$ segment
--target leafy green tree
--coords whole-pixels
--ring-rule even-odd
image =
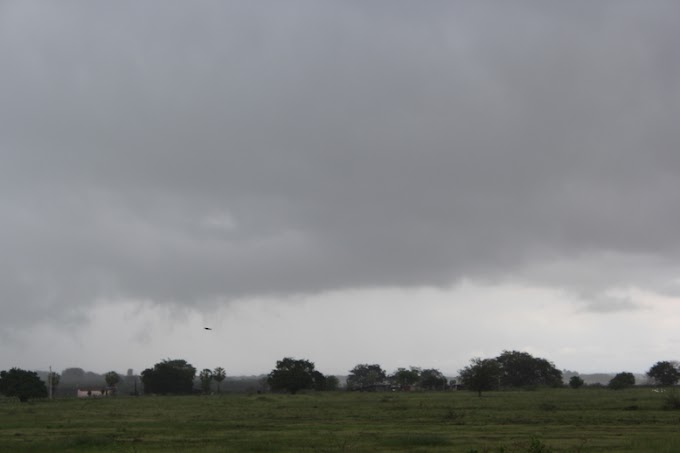
[[[447,378],[439,370],[435,369],[423,369],[420,374],[420,380],[419,384],[423,389],[430,390],[445,390],[447,383]]]
[[[287,358],[277,361],[276,368],[269,373],[267,381],[270,387],[274,391],[286,391],[292,394],[296,394],[300,390],[310,389],[314,388],[315,380],[315,367],[313,362],[302,359]]]
[[[170,394],[192,394],[194,378],[196,374],[196,369],[184,360],[173,360],[167,359],[154,365],[154,367],[146,369],[141,373],[141,378],[145,393]]]
[[[386,374],[379,364],[358,364],[350,372],[347,379],[347,386],[349,390],[361,390],[374,385],[384,383],[386,379]]]
[[[569,386],[574,389],[578,389],[584,385],[584,382],[582,378],[578,376],[572,376],[569,381]]]
[[[469,390],[478,392],[478,395],[481,397],[483,391],[488,391],[498,389],[500,379],[502,375],[502,367],[496,359],[489,359],[473,358],[468,366],[459,371],[460,378],[464,387]]]
[[[313,382],[313,386],[314,390],[321,391],[332,391],[337,390],[339,385],[339,381],[337,377],[330,375],[325,375],[320,372],[316,370],[312,372]]]
[[[201,384],[201,389],[205,395],[210,393],[211,383],[213,379],[213,372],[209,369],[204,369],[200,372],[199,377]]]
[[[618,390],[627,388],[631,387],[635,385],[635,378],[633,374],[629,372],[621,372],[616,375],[610,381],[608,385],[610,389]]]
[[[669,361],[660,361],[653,365],[647,373],[647,376],[653,380],[656,384],[664,386],[674,386],[680,379],[680,371],[676,365]]]
[[[328,375],[326,376],[325,385],[325,390],[330,391],[335,391],[339,389],[340,384],[339,380],[336,376],[332,375]]]
[[[325,391],[326,389],[327,377],[320,372],[316,370],[315,369],[312,373],[313,383],[313,388],[316,390],[321,391]]]
[[[401,389],[404,390],[409,390],[413,386],[419,381],[421,372],[420,368],[414,367],[410,367],[410,369],[402,368],[398,368],[389,378],[390,381]]]
[[[220,389],[221,383],[226,377],[226,373],[223,367],[216,367],[212,374],[213,378],[217,383],[217,392],[220,393],[221,391]]]
[[[105,381],[108,387],[110,387],[115,388],[120,381],[121,379],[120,375],[117,372],[113,371],[109,371],[104,375]]]
[[[0,371],[0,393],[8,397],[18,397],[21,402],[25,402],[32,398],[44,398],[48,396],[48,392],[45,383],[41,380],[36,372],[28,371],[17,368],[13,368],[8,371]]]
[[[525,352],[513,351],[504,351],[496,360],[501,366],[502,372],[500,384],[504,387],[530,387],[543,386],[558,387],[563,385],[562,376],[562,372],[556,368],[554,364],[545,359],[540,358],[536,358]]]

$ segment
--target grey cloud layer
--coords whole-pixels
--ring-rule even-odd
[[[426,3],[300,2],[156,2],[4,2],[0,8],[0,114],[1,296],[12,308],[5,322],[22,322],[44,309],[59,311],[102,297],[128,297],[180,303],[268,293],[292,293],[365,286],[447,284],[460,278],[512,278],[589,289],[618,284],[667,284],[678,257],[680,170],[677,125],[680,119],[680,58],[675,47],[680,38],[675,21],[680,9],[674,2],[551,2]],[[623,257],[624,269],[598,267],[612,255]]]

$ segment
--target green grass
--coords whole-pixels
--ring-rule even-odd
[[[487,452],[680,452],[680,411],[664,409],[666,395],[643,389],[615,391],[605,389],[549,390],[486,393],[480,398],[470,392],[420,393],[351,393],[343,392],[291,395],[233,395],[211,396],[116,398],[84,400],[64,399],[24,403],[0,398],[0,451],[145,451],[282,452],[291,451],[314,452],[434,451]]]

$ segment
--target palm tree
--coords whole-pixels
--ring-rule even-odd
[[[199,374],[199,378],[201,382],[201,387],[204,393],[206,394],[210,393],[210,385],[213,378],[213,375],[211,370],[207,369],[203,369]]]
[[[212,378],[217,382],[217,388],[218,394],[220,391],[220,385],[222,381],[226,378],[226,373],[223,367],[216,367],[212,374]]]

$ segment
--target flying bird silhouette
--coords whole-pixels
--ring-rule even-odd
[[[211,331],[212,329],[213,328],[205,327],[203,328],[206,330],[207,330]]]

